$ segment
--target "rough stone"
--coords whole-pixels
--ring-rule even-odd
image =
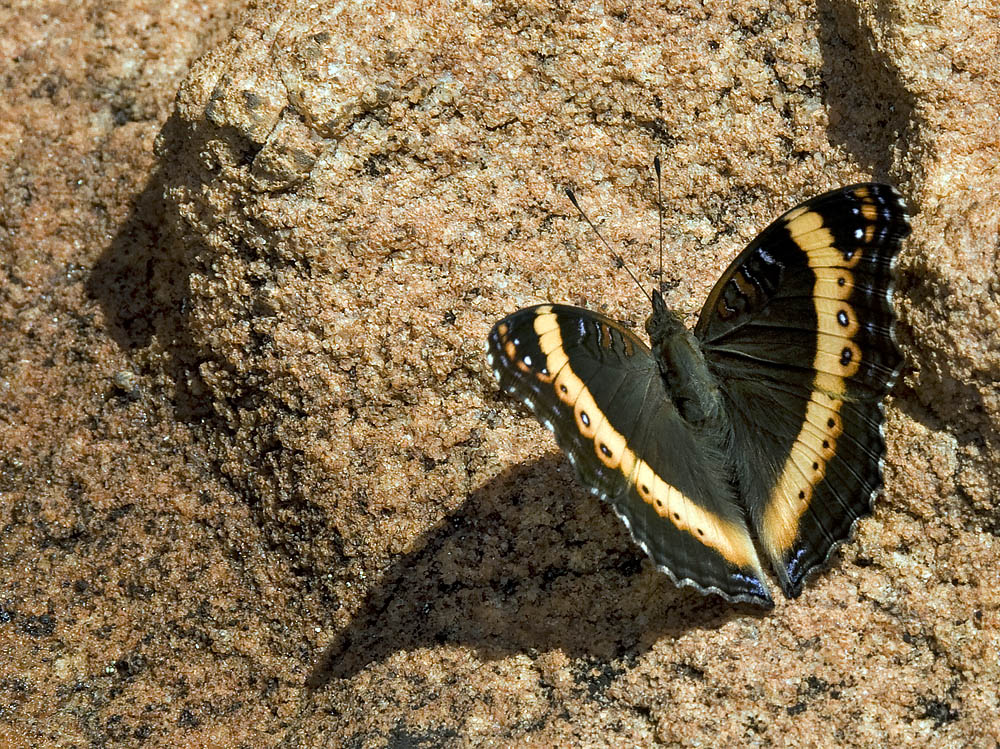
[[[136,1],[43,11],[26,2],[1,12],[7,106],[0,118],[0,393],[0,737],[10,744],[321,746],[780,744],[968,743],[999,741],[1000,562],[998,340],[1000,14],[990,7],[891,2],[671,2],[661,6],[455,3],[252,3],[179,3],[167,8]],[[662,158],[667,301],[693,323],[710,286],[743,245],[784,208],[836,185],[872,179],[899,185],[915,215],[895,293],[908,369],[887,404],[887,490],[856,535],[799,597],[764,613],[676,589],[647,563],[615,516],[580,487],[549,436],[515,404],[497,395],[481,349],[492,322],[521,305],[548,300],[586,305],[641,327],[647,304],[564,199],[568,186],[647,287],[656,282],[658,219],[652,156]]]

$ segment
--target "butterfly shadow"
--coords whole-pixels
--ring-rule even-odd
[[[355,619],[330,643],[307,678],[308,687],[319,688],[334,679],[345,679],[400,652],[447,645],[470,646],[482,660],[494,660],[514,654],[560,650],[572,658],[590,662],[629,658],[647,651],[661,637],[677,638],[692,629],[716,628],[733,617],[764,614],[751,606],[728,604],[715,596],[703,596],[688,588],[679,589],[649,563],[610,509],[577,486],[563,456],[554,454],[508,470],[472,493],[461,507],[414,544],[415,550],[400,557],[371,590]]]

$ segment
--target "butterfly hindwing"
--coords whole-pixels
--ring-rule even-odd
[[[577,307],[543,305],[520,310],[498,322],[490,333],[487,355],[501,388],[523,401],[555,436],[582,481],[595,494],[608,501],[655,564],[678,583],[721,594],[728,599],[771,605],[745,518],[731,491],[722,453],[708,444],[712,441],[692,432],[666,394],[659,367],[644,342],[612,319]]]
[[[909,229],[906,207],[897,192],[887,185],[862,184],[824,194],[782,215],[742,252],[714,287],[703,309],[695,332],[701,341],[708,365],[724,393],[735,434],[731,456],[753,527],[787,595],[799,595],[805,576],[825,562],[836,546],[848,538],[857,519],[870,513],[873,499],[881,489],[884,446],[882,400],[897,377],[902,359],[893,334],[892,282],[895,257]]]
[[[733,492],[725,462],[722,434],[701,433],[682,419],[665,388],[661,372],[648,347],[635,335],[610,318],[580,308],[558,305],[542,305],[517,311],[495,325],[488,339],[488,358],[502,388],[524,402],[554,435],[584,484],[612,506],[626,524],[635,540],[677,583],[719,593],[729,599],[772,605],[745,518]]]

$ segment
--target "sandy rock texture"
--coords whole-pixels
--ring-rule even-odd
[[[5,103],[0,130],[0,739],[12,746],[503,746],[993,744],[1000,740],[1000,340],[1000,171],[1000,12],[988,4],[889,2],[442,3],[178,2],[165,7],[134,0],[45,8],[24,1],[0,9]],[[693,323],[710,286],[743,245],[783,209],[837,184],[873,179],[899,185],[915,215],[896,294],[907,369],[887,405],[887,489],[874,514],[800,597],[766,613],[675,588],[643,558],[616,517],[578,485],[549,435],[517,405],[497,395],[481,350],[492,322],[518,307],[546,300],[583,304],[641,327],[648,305],[576,216],[562,192],[569,186],[648,287],[656,281],[657,210],[651,160],[662,158],[667,300]]]

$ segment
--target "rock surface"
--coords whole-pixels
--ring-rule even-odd
[[[164,8],[135,0],[44,12],[28,2],[0,11],[7,106],[0,120],[0,739],[14,745],[431,746],[476,743],[555,745],[930,743],[955,746],[1000,741],[1000,395],[1000,242],[999,11],[904,2],[667,2],[664,7],[421,3],[346,4],[182,2]],[[514,308],[546,300],[583,304],[641,326],[647,305],[565,201],[569,186],[648,287],[656,281],[657,210],[650,161],[662,159],[667,300],[692,323],[712,283],[744,244],[780,211],[824,189],[868,178],[898,184],[915,213],[896,296],[908,368],[888,404],[887,490],[870,519],[799,598],[764,613],[677,589],[650,567],[616,518],[579,487],[547,432],[496,392],[481,351],[490,324]]]

